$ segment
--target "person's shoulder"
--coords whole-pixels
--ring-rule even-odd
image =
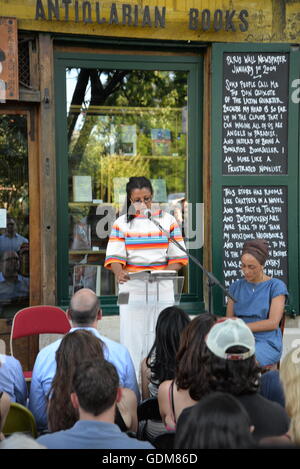
[[[286,284],[280,279],[272,277],[269,281],[271,292],[272,293],[274,293],[274,296],[282,294],[283,295],[288,295],[288,292]]]
[[[25,242],[23,243],[29,243],[29,240],[25,237],[21,235],[18,233],[16,233],[16,237],[22,240],[23,241]]]
[[[127,216],[128,215],[124,214],[122,215],[121,215],[117,218],[116,219],[114,222],[113,226],[124,226],[122,225],[127,224]]]
[[[104,343],[108,349],[109,351],[116,352],[121,356],[128,355],[129,353],[128,349],[122,344],[107,337],[99,334],[99,335],[101,339]]]
[[[274,286],[281,286],[279,287],[287,288],[285,282],[280,279],[272,277],[270,280],[270,283]]]
[[[270,415],[274,415],[274,417],[279,416],[286,418],[288,418],[285,409],[278,403],[274,401],[272,401],[261,395],[261,394],[257,392],[255,393],[244,396],[241,396],[241,402],[245,402],[246,399],[254,404],[257,410],[257,411],[264,409],[264,412],[268,412],[268,415],[270,412]]]
[[[151,443],[147,441],[142,441],[135,438],[129,437],[127,434],[128,440],[128,449],[155,449],[155,447],[151,445]]]
[[[174,223],[178,224],[176,219],[172,214],[167,211],[161,210],[159,214],[159,218],[160,217],[164,220],[169,222],[170,224],[174,224]]]
[[[229,289],[230,291],[235,290],[239,288],[243,288],[245,286],[246,280],[243,278],[241,278],[236,280],[230,284]]]
[[[177,430],[181,425],[184,425],[186,421],[189,417],[190,416],[194,406],[189,406],[185,408],[184,408],[180,414],[178,418],[178,420],[176,426]]]
[[[40,436],[35,440],[42,445],[49,446],[47,445],[56,441],[62,441],[62,434],[66,431],[57,431],[59,432],[47,433],[46,433]]]
[[[60,344],[62,339],[59,339],[55,341],[42,348],[39,352],[37,356],[36,361],[44,360],[45,359],[50,357],[55,359],[55,353],[58,348]]]
[[[8,355],[0,355],[0,362],[3,368],[8,367],[21,368],[21,364],[19,361],[19,360],[12,356]]]
[[[270,370],[270,371],[263,373],[260,380],[261,382],[265,382],[267,381],[271,382],[276,381],[276,382],[280,379],[279,370]]]
[[[165,395],[163,394],[168,393],[172,382],[172,380],[166,380],[161,383],[160,384],[158,388],[158,396]]]

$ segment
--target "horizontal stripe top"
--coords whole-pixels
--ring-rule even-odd
[[[156,226],[153,221],[141,215],[137,216],[128,223],[124,214],[116,220],[112,228],[107,248],[104,266],[110,269],[113,262],[124,264],[127,270],[132,272],[147,269],[155,270],[164,268],[170,266],[172,269],[172,263],[180,263],[185,266],[188,262],[188,258],[183,251],[169,240],[166,234],[175,239],[181,246],[185,248],[184,243],[180,229],[176,220],[173,216],[165,212],[160,212],[159,216],[154,217],[167,233],[165,233]]]

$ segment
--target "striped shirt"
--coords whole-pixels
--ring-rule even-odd
[[[172,264],[179,263],[185,266],[188,262],[188,257],[174,244],[169,240],[165,233],[158,228],[151,220],[141,215],[137,216],[130,222],[126,222],[126,215],[122,215],[115,222],[112,228],[107,248],[104,266],[110,269],[111,263],[119,263],[124,265],[128,271],[133,272],[146,269],[159,270],[169,267],[172,269]],[[175,239],[182,247],[185,247],[181,232],[176,220],[173,216],[168,213],[160,211],[154,218],[161,225],[171,238]]]

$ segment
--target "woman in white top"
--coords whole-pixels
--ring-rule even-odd
[[[169,270],[178,271],[188,263],[188,259],[181,249],[171,242],[169,238],[173,238],[184,248],[184,242],[178,224],[173,216],[161,210],[151,212],[152,204],[153,189],[150,181],[144,177],[131,177],[126,186],[127,197],[126,206],[126,214],[119,217],[113,225],[106,253],[105,267],[112,270],[119,285],[119,291],[129,296],[129,304],[120,305],[120,342],[128,348],[133,360],[138,375],[141,360],[148,352],[153,343],[157,316],[163,308],[174,304],[174,295],[168,286],[164,289],[162,284],[162,293],[160,297],[160,303],[155,301],[155,291],[151,292],[151,285],[149,292],[152,304],[147,307],[145,297],[145,281],[140,279],[130,280],[128,273],[146,270]],[[148,218],[147,211],[161,225],[164,230],[159,229],[153,221]]]

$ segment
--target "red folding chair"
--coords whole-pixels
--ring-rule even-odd
[[[45,305],[27,307],[18,311],[14,316],[10,336],[10,352],[13,357],[13,340],[16,339],[28,336],[37,335],[45,333],[48,334],[66,334],[71,328],[70,323],[64,311],[60,307]],[[26,380],[30,380],[32,375],[32,371],[25,371],[24,376]]]

